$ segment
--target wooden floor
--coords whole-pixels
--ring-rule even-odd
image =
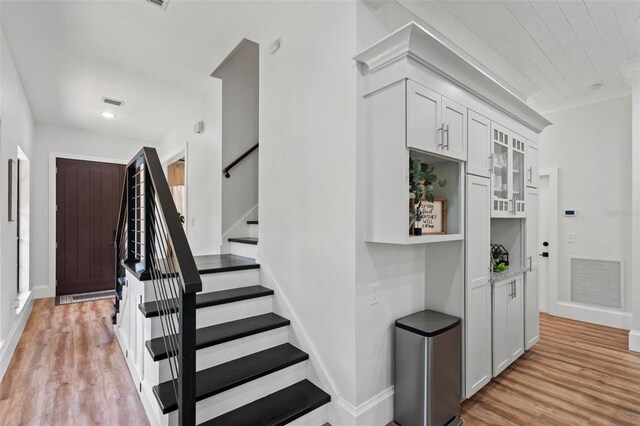
[[[128,371],[125,360],[114,335],[110,318],[113,308],[113,300],[106,300],[58,306],[54,306],[54,299],[35,300],[33,310],[4,378],[0,385],[0,425],[7,425],[149,425],[135,386]]]
[[[539,343],[462,406],[462,415],[465,426],[488,425],[640,425],[640,355],[628,351],[628,331],[621,330],[578,322],[541,314],[541,339]]]

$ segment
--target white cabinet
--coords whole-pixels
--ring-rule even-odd
[[[468,175],[466,179],[467,203],[465,247],[467,264],[466,268],[465,293],[465,390],[466,398],[470,397],[490,381],[492,376],[491,293],[489,261],[490,253],[490,211],[491,189],[489,179]]]
[[[409,148],[435,154],[444,157],[465,161],[466,157],[467,137],[467,108],[411,80],[407,80],[406,89],[406,106],[407,110],[406,145]]]
[[[539,274],[538,270],[539,260],[538,256],[539,244],[539,201],[538,190],[533,188],[527,188],[526,196],[527,214],[525,227],[526,231],[525,237],[526,241],[525,246],[526,264],[529,268],[525,274],[524,291],[524,316],[525,338],[525,349],[529,349],[539,341]]]
[[[497,124],[492,122],[491,143],[492,177],[493,196],[492,201],[492,217],[507,217],[522,218],[526,216],[524,195],[525,191],[525,165],[526,143],[525,139],[513,132]]]
[[[491,154],[491,123],[489,119],[471,110],[468,110],[468,132],[467,149],[468,157],[466,165],[466,169],[467,173],[483,177],[489,178],[491,174],[490,160]]]
[[[529,187],[537,188],[539,179],[539,159],[538,145],[531,141],[527,141],[526,156],[526,185]]]
[[[513,278],[495,282],[493,288],[493,377],[497,376],[515,360],[524,353],[523,276],[519,275]]]

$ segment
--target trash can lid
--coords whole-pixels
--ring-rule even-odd
[[[426,337],[433,337],[451,329],[459,325],[461,322],[460,318],[430,310],[425,310],[400,319],[396,320],[396,327],[401,328]]]

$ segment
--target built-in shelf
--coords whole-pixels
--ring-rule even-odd
[[[528,267],[509,267],[506,271],[502,272],[491,272],[490,282],[493,283],[502,281],[513,278],[524,273],[529,270]]]
[[[465,239],[463,234],[435,234],[433,235],[410,236],[405,244],[420,244],[441,242],[456,241]]]

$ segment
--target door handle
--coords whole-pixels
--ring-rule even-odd
[[[529,272],[532,272],[532,256],[530,256],[528,257],[529,261]]]
[[[443,122],[441,128],[437,129],[440,134],[440,142],[437,146],[443,149],[444,149],[444,124]]]
[[[532,167],[529,167],[528,171],[529,173],[529,177],[528,182],[531,183],[532,183]]]
[[[445,129],[446,135],[446,149],[449,150],[450,148],[449,124],[446,125],[446,131]]]
[[[491,173],[493,172],[494,166],[494,154],[492,154],[488,157],[489,161],[489,167],[488,171]]]

